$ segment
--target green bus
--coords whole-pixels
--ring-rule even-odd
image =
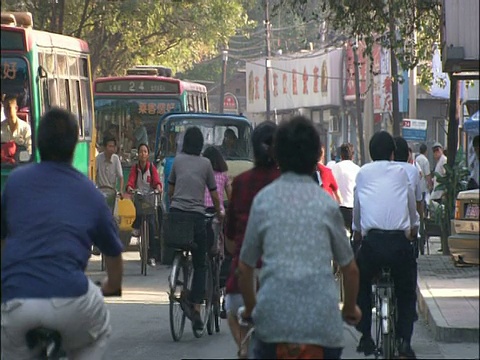
[[[1,185],[2,189],[9,174],[14,168],[23,164],[40,161],[35,138],[40,116],[53,106],[64,108],[76,115],[79,123],[79,140],[75,154],[73,164],[78,170],[93,180],[95,175],[95,140],[96,132],[94,120],[92,84],[88,44],[80,39],[33,29],[32,13],[20,12],[1,13],[1,53],[0,57],[1,67],[1,98],[16,97],[18,107],[17,118],[27,123],[31,133],[31,146],[26,147],[16,143],[15,131],[10,131],[9,118],[1,108],[2,125],[1,142],[2,148],[1,171]]]

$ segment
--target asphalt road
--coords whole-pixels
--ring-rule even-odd
[[[106,302],[110,311],[113,334],[110,342],[108,359],[123,360],[180,359],[217,358],[215,359],[236,358],[236,347],[231,337],[226,321],[221,322],[221,331],[210,336],[205,333],[204,337],[198,339],[194,337],[189,323],[186,324],[184,335],[180,342],[174,342],[170,334],[167,288],[167,281],[169,270],[166,266],[159,265],[155,268],[149,268],[147,277],[140,275],[140,265],[138,253],[127,251],[124,255],[125,264],[123,294],[121,298],[107,298]],[[426,324],[421,320],[416,323],[412,345],[417,354],[417,358],[430,359],[479,359],[479,343],[471,343],[449,344],[435,342]],[[345,339],[346,345],[343,352],[342,359],[355,359],[362,358],[355,351],[360,335],[354,328],[345,325]],[[104,275],[100,270],[100,257],[92,256],[88,270],[89,275],[93,280],[101,279]]]

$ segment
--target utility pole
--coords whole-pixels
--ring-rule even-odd
[[[389,11],[390,33],[390,61],[391,71],[392,99],[393,125],[393,136],[400,136],[400,123],[401,123],[399,107],[398,79],[397,78],[398,74],[398,69],[397,60],[395,54],[394,45],[396,38],[396,32],[395,19],[393,16],[393,0],[389,0]]]
[[[356,38],[355,43],[353,47],[354,63],[355,81],[355,98],[356,108],[357,130],[359,143],[360,157],[360,163],[363,165],[365,162],[364,132],[363,127],[363,122],[361,108],[360,82],[359,70],[358,47],[358,38]]]
[[[222,53],[222,77],[220,85],[219,104],[219,112],[223,114],[224,112],[224,102],[225,88],[226,78],[227,68],[228,54],[228,50],[223,50]]]
[[[266,52],[265,65],[266,75],[265,79],[266,83],[265,82],[266,92],[266,120],[269,121],[270,119],[270,69],[271,65],[270,58],[270,32],[269,9],[269,0],[265,0],[265,24],[266,46]]]

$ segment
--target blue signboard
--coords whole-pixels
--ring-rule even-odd
[[[405,140],[420,141],[426,141],[427,135],[427,130],[417,129],[407,128],[403,128],[402,131],[402,136]]]

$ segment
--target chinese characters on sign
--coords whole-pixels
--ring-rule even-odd
[[[327,53],[322,52],[314,56],[310,55],[305,57],[272,59],[269,81],[271,107],[278,110],[305,107],[333,105],[338,106],[342,103],[341,95],[342,83],[342,49],[335,49]],[[263,59],[247,63],[247,112],[265,112],[266,96],[266,72]]]
[[[11,62],[6,61],[2,62],[2,68],[1,79],[4,80],[15,80],[17,76],[17,63],[12,61],[12,62]]]
[[[139,103],[138,113],[144,115],[162,115],[168,112],[170,112],[176,109],[177,105],[174,103],[156,103],[150,102],[152,103]]]

